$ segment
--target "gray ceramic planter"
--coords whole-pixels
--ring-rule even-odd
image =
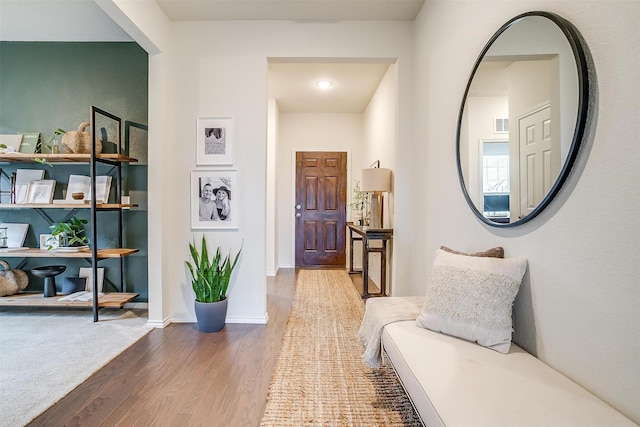
[[[218,302],[206,303],[195,301],[195,312],[199,331],[207,333],[220,331],[224,328],[225,324],[227,309],[228,299],[226,299]]]

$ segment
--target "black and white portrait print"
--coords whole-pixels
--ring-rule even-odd
[[[192,228],[237,228],[237,223],[236,196],[235,192],[237,171],[192,171],[192,203],[193,207],[192,218]]]

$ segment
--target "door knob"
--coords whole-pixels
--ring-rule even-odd
[[[301,217],[301,213],[297,212],[299,213],[296,213],[296,217],[298,218]]]
[[[296,209],[299,210],[301,209],[301,205],[299,203],[297,206],[296,204]]]

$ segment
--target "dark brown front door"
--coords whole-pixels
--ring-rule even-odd
[[[346,220],[346,152],[297,152],[296,157],[296,198],[295,202],[296,240],[296,267],[321,267],[325,266],[344,267],[346,262],[345,250]]]

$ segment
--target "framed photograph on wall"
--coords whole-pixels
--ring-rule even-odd
[[[193,170],[191,174],[191,228],[196,229],[238,229],[238,192],[237,171],[231,170]]]
[[[233,165],[233,156],[234,133],[233,119],[229,117],[199,117],[197,120],[197,149],[196,164],[213,166],[218,165],[225,165],[229,166]]]

